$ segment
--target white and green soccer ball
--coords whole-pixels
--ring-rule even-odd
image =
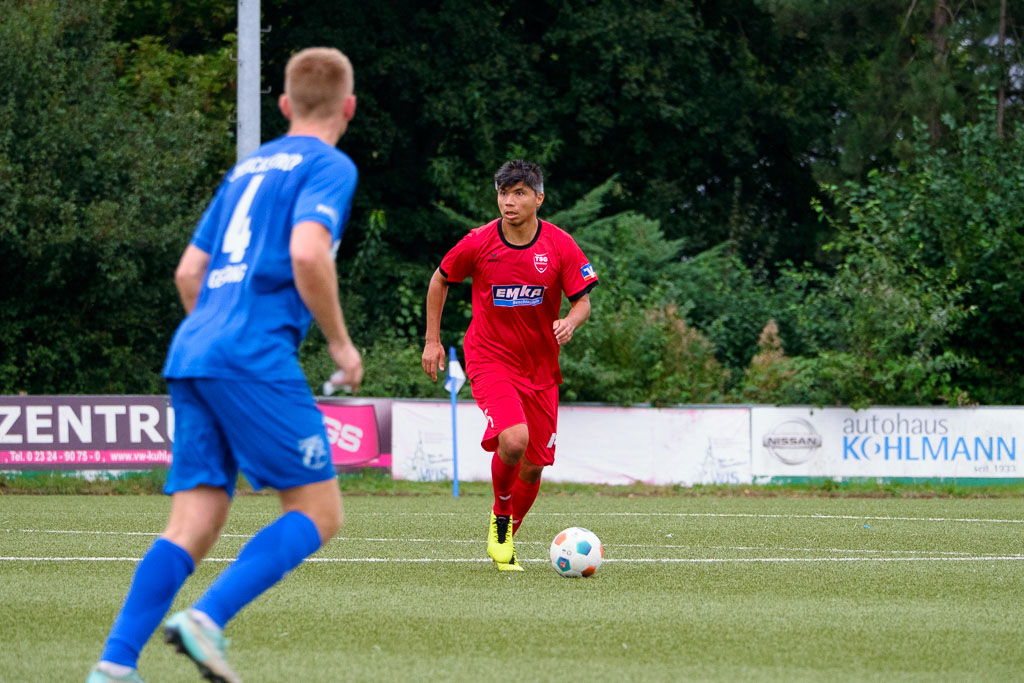
[[[557,535],[550,546],[550,561],[555,572],[561,576],[570,578],[589,577],[594,575],[603,562],[603,546],[599,538],[590,530],[580,527],[572,527],[564,530]]]

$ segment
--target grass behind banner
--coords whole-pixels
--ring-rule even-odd
[[[484,496],[351,496],[346,499],[346,523],[338,537],[229,624],[230,658],[246,681],[472,681],[507,678],[526,681],[831,680],[1010,680],[1024,670],[1019,634],[1024,626],[1024,520],[1019,499],[621,496],[542,494],[515,541],[526,572],[500,573],[483,560],[488,501]],[[165,522],[169,501],[160,496],[0,496],[0,632],[5,636],[0,681],[81,680],[98,655],[139,558]],[[607,562],[593,579],[573,580],[558,578],[545,560],[549,541],[558,531],[573,524],[589,527],[604,540]],[[212,559],[234,558],[248,536],[279,514],[272,496],[240,496]],[[155,636],[142,654],[141,672],[148,681],[191,680],[195,671]],[[175,602],[174,609],[189,605],[227,563],[202,563]],[[129,558],[121,561],[53,560],[85,557]]]

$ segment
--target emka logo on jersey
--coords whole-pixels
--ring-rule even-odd
[[[547,270],[549,257],[545,254],[534,253],[534,263],[535,267],[539,273],[543,273]]]
[[[596,278],[596,273],[593,267],[590,263],[588,263],[581,267],[581,275],[583,280],[586,281],[590,279]]]
[[[528,306],[536,306],[542,303],[546,287],[542,286],[522,285],[492,285],[492,299],[495,306],[505,307]]]

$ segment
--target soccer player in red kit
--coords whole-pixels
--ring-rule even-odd
[[[426,337],[421,366],[434,381],[444,367],[445,351],[440,339],[440,320],[449,285],[472,277],[472,319],[464,339],[466,369],[475,399],[487,420],[481,447],[494,453],[491,466],[494,497],[488,536],[488,553],[501,570],[522,570],[514,551],[513,536],[537,496],[543,468],[554,463],[559,385],[562,381],[558,360],[559,351],[590,314],[589,292],[597,283],[597,274],[571,236],[553,224],[540,220],[536,214],[544,199],[542,171],[537,164],[516,160],[505,163],[494,176],[500,218],[469,232],[447,253],[429,283],[426,306]],[[566,317],[559,318],[563,291],[571,304]]]

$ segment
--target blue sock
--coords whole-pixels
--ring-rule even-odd
[[[313,521],[302,512],[290,511],[257,533],[245,546],[236,560],[221,574],[193,607],[206,614],[221,628],[245,606],[277,582],[321,546],[319,533]]]
[[[166,613],[179,589],[194,569],[194,562],[186,550],[165,538],[158,538],[143,557],[137,567],[122,609],[114,623],[100,660],[137,668],[137,661],[141,650]]]

